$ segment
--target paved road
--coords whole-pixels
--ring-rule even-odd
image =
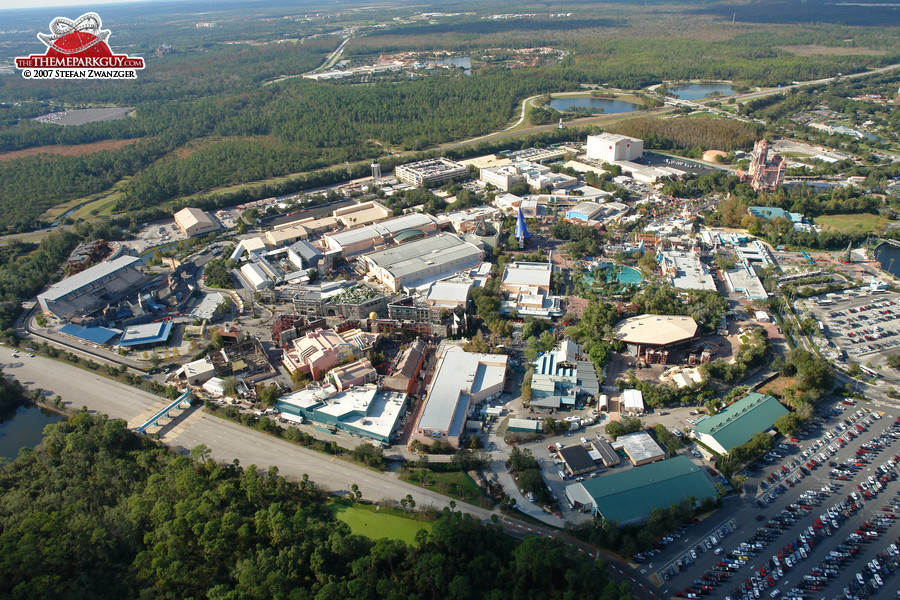
[[[324,489],[339,492],[356,483],[365,498],[377,501],[392,501],[410,495],[415,500],[417,508],[433,508],[441,510],[449,504],[450,499],[443,495],[399,480],[395,473],[380,473],[295,445],[208,414],[199,409],[193,409],[165,430],[163,440],[177,450],[185,451],[202,443],[210,448],[212,457],[225,463],[238,459],[244,467],[253,464],[262,469],[277,466],[281,474],[292,479],[300,479],[304,473],[315,483]],[[85,406],[91,411],[126,420],[130,427],[134,427],[169,403],[164,399],[62,362],[38,356],[30,357],[20,352],[20,359],[12,359],[10,347],[0,346],[0,370],[32,389],[40,387],[48,398],[59,394],[70,408]],[[558,531],[536,526],[501,515],[496,511],[482,508],[462,502],[456,502],[456,510],[466,512],[486,522],[496,513],[507,532],[518,537],[529,535],[560,537],[583,552],[606,561],[614,578],[628,581],[635,587],[635,597],[644,600],[658,600],[658,596],[649,589],[647,582],[619,560],[588,545],[562,535]]]

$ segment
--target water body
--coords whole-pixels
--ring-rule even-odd
[[[444,65],[466,69],[471,69],[472,66],[470,57],[450,57],[451,58],[429,60],[431,61],[428,61],[436,65]]]
[[[873,258],[878,261],[882,269],[895,276],[900,277],[900,248],[887,243],[882,243],[873,250]]]
[[[612,265],[607,264],[600,267],[604,274],[607,282],[611,282],[614,277],[616,281],[621,284],[640,285],[643,280],[639,270],[626,266],[621,266],[616,269],[611,268]],[[594,283],[595,279],[592,273],[584,273],[584,281],[589,285]]]
[[[694,83],[668,89],[669,95],[684,100],[692,101],[704,99],[708,97],[715,92],[719,92],[723,95],[729,95],[734,91],[734,86],[723,83]]]
[[[14,459],[18,454],[21,447],[34,447],[43,439],[43,430],[46,425],[57,423],[63,418],[58,414],[32,406],[22,406],[7,420],[0,422],[0,457]]]
[[[637,105],[617,99],[586,97],[563,97],[559,98],[552,98],[549,104],[550,108],[562,112],[574,111],[578,109],[585,109],[591,112],[603,113],[606,114],[632,112],[637,109]]]

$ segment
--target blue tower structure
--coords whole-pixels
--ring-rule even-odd
[[[515,237],[519,240],[520,248],[524,246],[524,240],[532,237],[532,234],[528,231],[524,216],[520,206],[518,209]]]

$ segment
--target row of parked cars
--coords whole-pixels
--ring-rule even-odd
[[[682,537],[685,534],[689,527],[699,522],[697,518],[693,518],[668,535],[663,537],[656,542],[653,547],[646,551],[638,553],[632,558],[632,562],[643,563],[648,559],[662,552],[667,545]]]
[[[687,567],[697,560],[698,556],[708,551],[712,550],[717,554],[721,553],[722,549],[718,546],[724,538],[734,532],[737,528],[737,522],[731,518],[728,522],[720,526],[716,531],[711,533],[701,540],[693,547],[686,551],[663,573],[663,577],[667,580],[679,573],[683,568]]]
[[[847,570],[851,562],[855,560],[863,549],[863,545],[874,541],[889,528],[896,517],[893,513],[900,507],[900,498],[895,497],[888,506],[883,507],[883,514],[875,517],[849,536],[803,577],[799,587],[812,592],[822,592],[831,581]],[[841,591],[835,600],[864,600],[886,585],[889,578],[900,565],[900,549],[896,540],[867,563]]]

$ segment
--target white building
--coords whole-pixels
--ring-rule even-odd
[[[643,152],[643,141],[639,139],[611,133],[604,133],[596,135],[589,135],[587,139],[586,152],[588,158],[603,162],[632,161],[641,157]]]
[[[480,264],[484,256],[484,250],[450,233],[442,233],[368,254],[360,259],[365,265],[369,273],[387,288],[396,292],[403,288],[412,288],[422,286],[447,277],[463,269]]]
[[[513,165],[509,164],[507,165],[485,167],[480,170],[480,181],[486,185],[489,184],[504,192],[509,190],[509,188],[517,184],[525,181],[525,176]]]
[[[508,357],[504,355],[470,353],[453,346],[448,348],[439,359],[424,402],[424,406],[414,430],[414,438],[426,443],[442,439],[457,448],[470,407],[502,391],[505,383]]]
[[[410,185],[419,186],[426,184],[433,184],[468,175],[468,170],[466,166],[454,161],[443,158],[435,158],[399,166],[395,170],[395,176],[401,181]]]
[[[644,406],[642,392],[636,389],[627,389],[622,391],[621,399],[622,405],[620,408],[620,413],[627,413],[635,415],[643,414],[644,410]]]

